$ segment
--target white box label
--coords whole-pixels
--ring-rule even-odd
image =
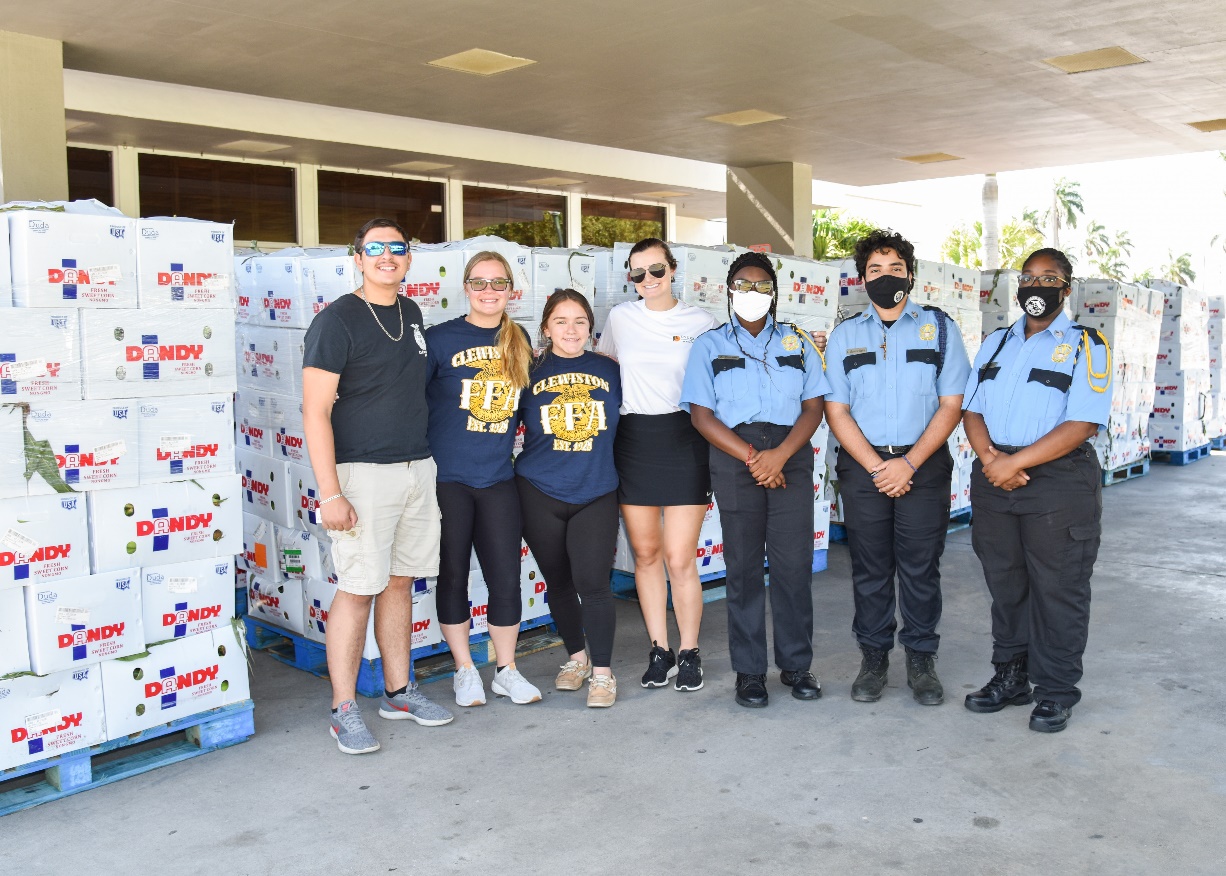
[[[25,729],[30,737],[39,736],[45,729],[59,727],[63,720],[61,712],[57,709],[51,709],[24,717]]]
[[[124,456],[127,452],[126,444],[124,440],[120,439],[96,447],[93,452],[95,459],[109,460],[118,458]]]
[[[89,268],[87,272],[90,279],[90,284],[116,283],[121,282],[123,278],[121,265],[116,264],[104,265]]]
[[[173,593],[193,593],[198,591],[198,582],[196,577],[188,576],[179,576],[167,578],[167,591]]]
[[[23,380],[46,376],[46,363],[44,357],[39,357],[12,363],[9,367],[10,379],[15,380]]]
[[[16,552],[29,556],[33,554],[39,547],[39,543],[34,539],[11,528],[8,529],[0,540],[5,546]]]
[[[55,619],[55,624],[76,624],[83,625],[88,624],[90,616],[90,610],[82,608],[74,608],[62,606],[56,608]]]
[[[192,439],[190,434],[161,435],[159,443],[162,449],[169,452],[183,452],[189,449],[191,446]]]

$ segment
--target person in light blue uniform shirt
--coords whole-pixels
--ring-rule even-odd
[[[1027,258],[1019,278],[1018,299],[1027,315],[1008,328],[997,330],[985,339],[965,389],[965,429],[978,458],[972,471],[973,547],[980,559],[991,596],[994,676],[983,688],[965,697],[968,710],[983,713],[1038,701],[1030,716],[1029,729],[1041,732],[1063,731],[1081,694],[1082,660],[1088,638],[1091,575],[1100,543],[1102,474],[1090,439],[1107,424],[1111,405],[1111,350],[1099,331],[1074,324],[1063,310],[1073,272],[1070,262],[1060,250],[1040,249]]]
[[[883,696],[896,629],[896,604],[904,622],[897,638],[907,651],[907,679],[914,699],[925,706],[943,703],[943,689],[935,668],[942,603],[939,564],[949,520],[953,461],[946,442],[961,419],[962,392],[970,367],[958,325],[938,307],[919,305],[908,297],[915,280],[916,261],[912,244],[895,232],[878,229],[858,242],[855,252],[857,268],[872,303],[862,314],[840,323],[830,335],[826,353],[832,392],[827,401],[827,418],[840,445],[836,465],[851,557],[855,612],[852,629],[862,653],[861,668],[850,693],[855,701],[872,702]]]
[[[774,318],[778,284],[770,258],[752,251],[736,258],[729,269],[729,323],[703,333],[692,345],[679,405],[690,413],[693,425],[710,444],[711,480],[722,524],[727,572],[727,607],[731,664],[737,675],[735,701],[748,708],[768,705],[764,554],[770,564],[775,663],[795,699],[812,700],[821,696],[820,683],[812,672],[813,453],[810,441],[823,416],[823,397],[831,390],[824,374],[822,356],[806,333]]]

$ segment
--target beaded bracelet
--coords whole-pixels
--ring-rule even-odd
[[[917,469],[911,462],[905,454],[901,457],[908,465],[908,466],[912,468],[913,473],[917,473]]]

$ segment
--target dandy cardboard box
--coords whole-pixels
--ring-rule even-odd
[[[263,455],[271,456],[274,443],[271,431],[271,409],[268,403],[269,394],[240,385],[234,397],[235,441],[237,448]]]
[[[839,300],[839,272],[835,266],[799,257],[772,253],[769,257],[774,263],[778,284],[778,307],[794,313],[833,319],[837,311]]]
[[[96,663],[45,676],[23,675],[0,680],[0,771],[54,757],[102,743],[106,741],[101,671]]]
[[[1019,287],[1018,283],[1019,271],[1006,269],[984,270],[980,275],[979,288],[980,292],[979,301],[982,310],[1009,310],[1020,307],[1016,302],[1016,296]]]
[[[978,310],[980,306],[981,272],[974,268],[955,265],[945,265],[945,282],[946,290],[951,306],[955,308],[965,308]]]
[[[717,314],[722,313],[726,322],[728,305],[727,286],[727,276],[729,267],[738,254],[729,250],[695,246],[677,246],[672,249],[678,264],[673,281],[674,295],[685,302]]]
[[[410,634],[410,646],[413,651],[438,645],[442,641],[435,610],[435,578],[413,580],[412,615],[412,626]],[[304,621],[306,638],[325,644],[329,611],[337,589],[335,583],[308,578],[304,583],[303,593],[305,616]],[[380,654],[374,632],[374,611],[369,615],[362,659],[371,660],[379,658]]]
[[[320,491],[312,467],[288,462],[286,466],[290,492],[290,500],[295,520],[293,524],[296,528],[304,529],[319,537],[329,537],[328,532],[323,526],[319,503],[323,496]]]
[[[140,656],[105,663],[101,668],[107,739],[114,740],[248,698],[247,667],[242,648],[228,628],[153,645]]]
[[[238,554],[242,546],[241,483],[238,475],[224,475],[196,480],[146,485],[130,489],[95,491],[89,494],[90,533],[94,572],[103,572],[138,564],[142,566],[180,562]]]
[[[249,310],[248,322],[256,325],[306,329],[315,313],[304,287],[302,269],[306,254],[304,249],[292,247],[272,254],[255,256],[252,260],[255,274],[255,297]]]
[[[279,575],[275,537],[272,523],[244,510],[242,515],[243,523],[243,549],[239,557],[240,566],[256,575],[273,580]]]
[[[13,498],[0,500],[0,589],[30,585],[40,585],[62,578],[74,578],[90,574],[88,521],[85,497],[77,494],[55,495]]]
[[[293,528],[295,517],[292,506],[287,464],[279,460],[238,450],[235,455],[239,473],[242,479],[242,510],[252,513],[272,523]]]
[[[528,247],[493,236],[486,235],[441,245],[442,246],[463,251],[463,266],[477,253],[487,251],[497,252],[505,258],[512,270],[513,288],[527,292],[532,291],[532,250]],[[415,248],[415,252],[424,248],[420,246]]]
[[[726,567],[722,532],[711,531],[707,533],[701,533],[696,550],[696,562],[697,570],[700,576],[719,574],[725,573]]]
[[[82,314],[81,332],[85,397],[90,399],[148,397],[202,393],[233,392],[236,387],[234,350],[235,338],[232,312],[228,310],[127,310],[87,311]]]
[[[1079,322],[1083,317],[1116,317],[1135,312],[1144,312],[1144,308],[1138,306],[1138,297],[1143,294],[1147,297],[1150,291],[1129,283],[1105,279],[1074,280],[1074,288],[1070,305]]]
[[[830,516],[830,503],[823,500],[814,502],[814,550],[828,550],[829,542]]]
[[[209,559],[141,568],[141,587],[145,638],[151,643],[197,635],[229,625],[235,606],[235,566],[233,557],[218,557]]]
[[[29,654],[23,590],[18,588],[0,590],[0,677],[11,674],[30,671]]]
[[[355,291],[361,283],[357,278],[355,261],[347,247],[321,247],[308,249],[302,263],[302,293],[306,298],[313,316],[342,296]]]
[[[251,325],[238,327],[236,337],[238,380],[240,386],[264,393],[272,393],[294,398],[300,397],[302,391],[301,378],[305,331]]]
[[[536,559],[524,544],[521,548],[520,579],[521,605],[521,622],[538,618],[550,614],[548,599],[547,584]]]
[[[266,398],[269,405],[273,446],[270,452],[272,456],[286,462],[309,466],[310,462],[306,442],[301,399],[288,397],[270,393]]]
[[[236,250],[233,261],[234,281],[236,298],[235,321],[240,324],[249,322],[252,313],[257,304],[257,289],[254,259],[257,253],[252,250]]]
[[[279,581],[249,574],[247,591],[248,595],[248,613],[252,616],[300,635],[305,635],[305,621],[303,607],[304,582],[300,580],[283,580]]]
[[[41,402],[82,399],[80,334],[77,311],[61,309],[10,309],[4,315],[5,330],[0,335],[0,403],[17,402]]]
[[[909,294],[910,299],[921,305],[928,304],[944,308],[954,306],[951,297],[946,291],[945,269],[949,267],[941,263],[917,258],[914,278],[914,284]]]
[[[433,325],[467,314],[468,302],[463,283],[463,273],[466,263],[464,250],[455,244],[417,244],[412,247],[412,257],[407,274],[400,286],[400,293],[414,301],[421,311],[425,325]]]
[[[218,308],[232,310],[235,306],[233,223],[222,223],[178,217],[155,217],[137,220],[136,233],[139,307],[143,308],[172,307]]]
[[[336,574],[331,551],[331,538],[318,536],[304,530],[273,525],[273,532],[278,568],[281,578],[304,579],[309,578],[336,582]]]
[[[594,302],[596,275],[594,256],[579,249],[538,247],[532,250],[532,288],[538,299],[544,301],[555,292],[570,288],[582,294],[590,303]]]
[[[140,438],[139,444],[140,482],[146,484],[234,473],[235,457],[232,396],[228,394],[205,394],[151,399],[135,405]]]
[[[100,215],[44,211],[14,211],[7,214],[10,242],[10,258],[14,305],[27,308],[127,308],[138,306],[137,286],[136,221],[117,213]]]
[[[145,647],[139,568],[127,569],[24,587],[31,668],[34,673],[41,675],[141,652]]]
[[[31,475],[26,483],[29,495],[59,494],[76,491],[135,486],[139,481],[139,442],[134,403],[125,400],[67,401],[30,403],[28,407],[0,407],[0,431],[8,433],[15,429],[23,436],[18,457],[9,457],[12,441],[0,442],[6,451],[2,463],[9,472],[0,481],[9,480],[12,474]]]
[[[857,269],[854,259],[843,259],[831,263],[832,267],[838,272],[839,285],[838,307],[856,305],[868,305],[870,302]]]
[[[477,570],[469,572],[469,581],[470,639],[488,632],[488,613],[489,593],[481,571]]]

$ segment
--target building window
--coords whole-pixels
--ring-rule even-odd
[[[141,217],[180,216],[219,222],[235,222],[235,242],[244,243],[249,241],[287,243],[297,241],[295,198],[295,174],[292,168],[249,163],[142,153],[138,156]]]
[[[114,206],[112,163],[113,153],[109,150],[74,147],[69,146],[67,150],[69,200],[95,199],[109,206]]]
[[[650,237],[664,239],[666,212],[665,207],[583,198],[581,212],[582,244],[610,247],[616,242],[635,242]]]
[[[564,196],[477,187],[465,185],[463,190],[464,210],[464,237],[469,238],[481,235],[494,235],[528,246],[556,247],[563,246],[565,241],[565,208],[566,200]]]
[[[325,171],[321,170],[317,174],[319,198],[319,236],[322,244],[351,244],[357,229],[372,218],[389,218],[399,223],[405,230],[408,237],[426,243],[438,243],[445,239],[443,218],[444,184],[418,180]]]

